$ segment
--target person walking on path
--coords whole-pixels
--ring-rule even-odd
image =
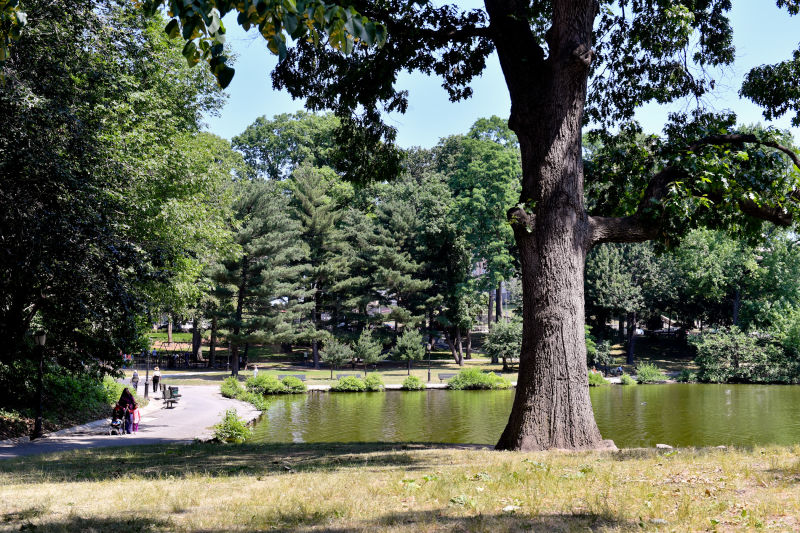
[[[131,383],[135,392],[138,391],[139,376],[137,370],[134,370],[131,379]]]
[[[126,386],[121,394],[118,404],[123,410],[124,414],[124,430],[126,434],[131,434],[133,422],[133,411],[137,409],[138,407],[132,394]]]
[[[158,390],[159,384],[161,377],[160,371],[158,366],[155,366],[154,369],[152,383],[153,381],[153,393],[155,394]]]

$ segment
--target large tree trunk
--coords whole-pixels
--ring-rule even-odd
[[[170,316],[169,320],[168,318],[167,331],[167,343],[172,345],[173,341],[173,323],[171,315]]]
[[[472,343],[471,330],[466,331],[466,343],[465,358],[469,360],[472,359]]]
[[[581,133],[589,67],[594,6],[594,0],[581,0],[553,3],[553,25],[548,33],[549,51],[546,58],[533,41],[526,21],[509,16],[511,3],[498,0],[486,0],[498,54],[510,92],[512,106],[509,124],[519,138],[523,172],[520,204],[508,212],[521,258],[523,294],[523,336],[517,387],[512,412],[496,448],[505,450],[591,449],[605,446],[595,421],[589,394],[584,327],[584,267],[586,255],[592,244],[592,235],[583,202],[583,178]]]

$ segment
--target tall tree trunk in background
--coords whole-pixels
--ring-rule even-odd
[[[199,319],[195,316],[192,323],[193,330],[192,335],[192,355],[196,362],[198,355],[198,351],[199,351],[202,339],[200,330]]]
[[[491,330],[493,321],[494,311],[494,297],[495,291],[490,289],[489,293],[489,300],[487,318],[487,323],[489,330]]]
[[[741,291],[739,287],[737,287],[734,295],[733,302],[732,317],[733,325],[738,327],[739,320],[739,316],[741,305]]]
[[[209,362],[208,366],[211,368],[214,368],[216,364],[216,356],[217,334],[217,318],[215,314],[211,320],[210,344],[209,347]]]
[[[456,344],[458,353],[459,365],[461,366],[463,363],[464,353],[463,349],[462,334],[460,327],[456,327]]]
[[[247,255],[243,255],[241,261],[241,274],[236,301],[236,307],[232,332],[231,354],[232,364],[232,376],[238,376],[240,367],[239,360],[239,337],[241,332],[241,328],[243,313],[243,307],[246,291],[249,281],[249,259]]]
[[[469,360],[472,359],[472,343],[471,330],[467,330],[466,335],[466,343],[465,358]]]
[[[167,343],[172,345],[173,341],[173,323],[172,316],[171,313],[168,320],[167,329]]]
[[[632,312],[627,314],[627,340],[626,365],[634,365],[636,322],[636,312]]]
[[[319,346],[318,340],[314,339],[312,342],[312,354],[314,369],[319,371],[320,367]],[[319,313],[319,293],[316,291],[314,297],[315,301],[315,305],[312,311],[312,321],[315,331],[318,329]]]
[[[497,51],[509,90],[512,104],[509,125],[519,139],[523,173],[520,203],[508,212],[521,258],[523,297],[523,335],[517,387],[512,412],[496,448],[511,450],[539,450],[552,448],[589,449],[605,446],[595,421],[589,394],[584,327],[584,268],[586,255],[593,244],[593,234],[583,202],[582,127],[589,61],[584,59],[592,47],[592,31],[596,0],[553,1],[553,24],[548,33],[548,58],[536,44],[527,19],[512,16],[514,3],[503,0],[486,0]]]
[[[463,361],[457,348],[456,343],[456,336],[454,332],[457,328],[447,328],[445,331],[446,340],[450,349],[455,362],[460,366],[463,366]]]
[[[496,291],[495,301],[496,307],[496,319],[495,317],[496,322],[500,322],[501,319],[503,319],[503,315],[502,292],[502,283],[501,281]]]
[[[246,370],[248,365],[248,360],[249,346],[250,346],[249,342],[244,344],[245,345],[242,358],[242,368]]]
[[[625,338],[625,327],[624,329],[625,320],[624,315],[620,314],[618,318],[618,338],[620,342],[624,342]]]

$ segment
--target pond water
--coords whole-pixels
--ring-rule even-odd
[[[275,397],[256,426],[252,440],[258,442],[420,442],[495,444],[505,426],[515,391],[461,391],[430,390],[417,392],[388,391],[384,393],[312,393],[301,395]],[[597,387],[590,390],[597,422],[604,438],[613,439],[618,447],[643,447],[663,443],[675,446],[759,445],[772,444],[788,445],[800,442],[800,386],[753,385],[668,384],[661,385]]]

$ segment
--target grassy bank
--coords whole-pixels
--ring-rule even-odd
[[[465,368],[475,368],[485,371],[491,371],[512,381],[516,381],[517,372],[515,367],[512,372],[502,373],[502,365],[492,365],[488,358],[477,357],[465,361],[461,368],[451,359],[432,360],[431,378],[433,383],[440,383],[437,373],[456,373]],[[162,374],[165,374],[164,382],[173,385],[204,385],[217,384],[230,375],[229,371],[195,369],[189,370],[176,370],[162,369]],[[308,384],[332,384],[330,368],[318,370],[285,362],[259,363],[259,374],[267,373],[275,376],[289,374],[305,374]],[[386,384],[401,384],[408,374],[406,366],[401,363],[383,362],[378,365],[377,370],[369,369],[368,374],[377,373]],[[412,368],[411,375],[418,376],[422,381],[427,381],[427,361]],[[356,374],[363,377],[363,368],[353,369],[349,367],[334,370],[334,381],[337,374]],[[240,371],[240,376],[244,379],[252,375],[252,370]],[[130,379],[133,370],[125,370],[126,379]],[[140,378],[144,380],[144,373],[139,370]]]
[[[708,530],[797,529],[800,525],[800,448],[769,447],[750,450],[677,450],[659,454],[653,450],[592,453],[501,453],[479,448],[381,444],[216,446],[202,445],[91,450],[0,462],[0,529],[34,528],[38,531],[100,530],[105,531],[250,531],[271,530],[314,531],[500,531],[535,530],[558,531]]]

